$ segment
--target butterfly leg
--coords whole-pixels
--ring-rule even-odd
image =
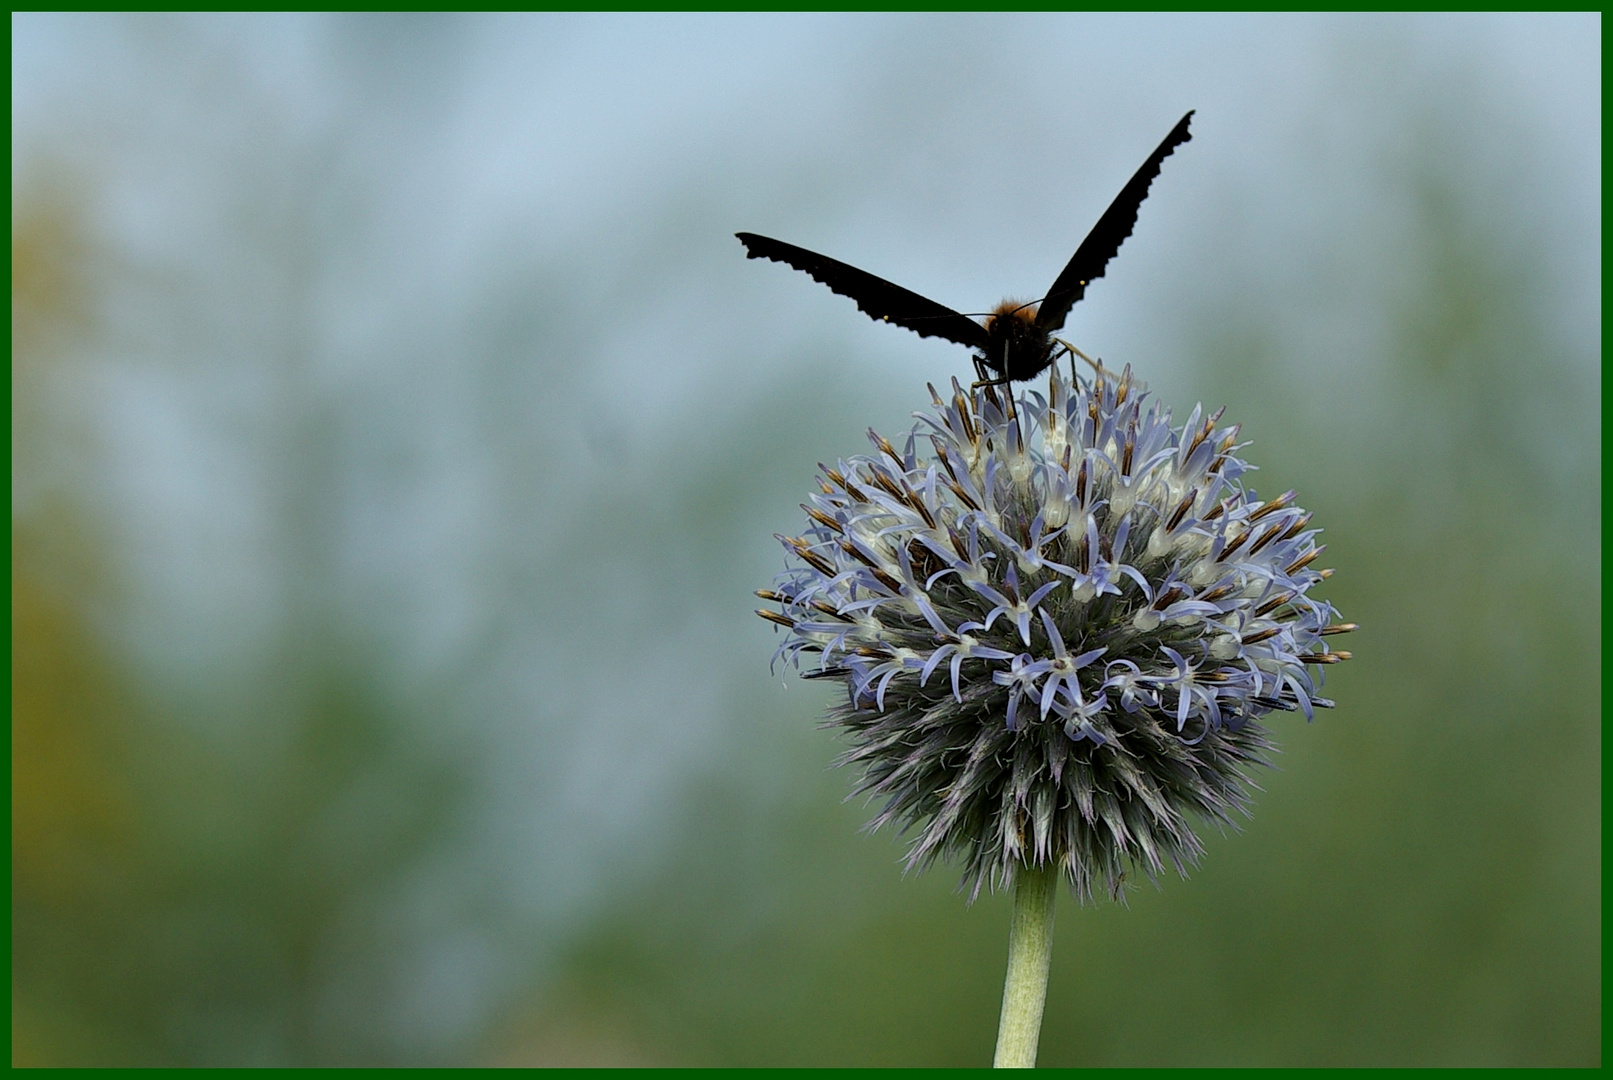
[[[982,358],[977,355],[972,357],[976,372],[977,378],[970,386],[971,393],[977,389],[986,388],[990,397],[995,401],[995,395],[991,393],[991,388],[998,386],[1008,386],[1009,380],[1005,377],[991,378]],[[1008,407],[1012,412],[1012,404]]]
[[[1093,368],[1096,375],[1113,381],[1118,384],[1121,380],[1121,376],[1105,368],[1100,360],[1096,360],[1088,356],[1072,344],[1062,339],[1054,338],[1055,342],[1067,351],[1071,358],[1072,370],[1072,381],[1075,375],[1074,361],[1077,357]],[[1133,378],[1130,383],[1139,390],[1147,390],[1146,384],[1137,379]]]
[[[1118,376],[1104,368],[1101,361],[1095,360],[1088,356],[1072,344],[1062,339],[1055,338],[1054,341],[1065,350],[1072,360],[1072,379],[1074,375],[1073,361],[1077,357],[1093,368],[1095,373],[1113,379],[1118,379]]]
[[[1005,388],[1006,406],[1006,413],[1009,419],[1018,421],[1010,379],[1006,377],[988,378],[979,361],[976,361],[977,374],[982,376],[970,385],[971,392],[978,389],[985,388],[988,397],[993,403],[997,404],[994,388],[1000,386]]]

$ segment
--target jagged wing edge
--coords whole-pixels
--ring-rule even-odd
[[[1163,160],[1179,145],[1190,140],[1189,123],[1196,110],[1189,110],[1123,188],[1094,226],[1053,284],[1040,306],[1036,318],[1037,327],[1050,332],[1062,328],[1070,308],[1081,299],[1089,282],[1104,275],[1106,266],[1133,231],[1141,204],[1161,169]]]
[[[804,272],[836,293],[853,299],[861,310],[874,319],[903,327],[923,336],[935,336],[969,347],[985,349],[988,339],[985,327],[963,314],[895,284],[839,261],[791,244],[748,232],[735,233],[746,249],[748,258],[764,258],[783,263]]]

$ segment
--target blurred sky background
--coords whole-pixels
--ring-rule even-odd
[[[797,532],[816,463],[863,451],[866,428],[900,434],[934,382],[971,373],[964,349],[875,324],[802,273],[745,258],[733,232],[750,229],[833,255],[967,312],[1043,290],[1133,170],[1189,107],[1195,138],[1168,160],[1122,253],[1070,317],[1068,336],[1115,367],[1128,362],[1182,418],[1200,399],[1242,422],[1260,491],[1298,488],[1340,571],[1322,593],[1362,628],[1317,720],[1273,718],[1283,753],[1241,834],[1210,834],[1203,868],[1095,909],[1061,901],[1041,1059],[1044,1065],[1600,1064],[1601,16],[759,15],[12,15],[13,1062],[17,1064],[986,1064],[1006,957],[1007,898],[964,904],[951,867],[902,880],[900,837],[868,834],[818,718],[832,689],[767,673],[776,637],[750,610],[783,561],[773,532]]]

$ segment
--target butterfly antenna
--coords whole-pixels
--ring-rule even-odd
[[[1025,309],[1040,304],[1041,300],[1033,300],[1020,305],[1006,312],[998,311],[971,313],[960,313],[970,318],[982,319],[1000,315],[1006,315],[1011,316]]]
[[[1033,300],[1020,305],[1006,312],[997,311],[975,312],[959,312],[966,317],[973,319],[984,319],[1004,314],[1011,316],[1027,308],[1035,306],[1042,302],[1039,300]],[[939,315],[933,316],[909,316],[908,321],[922,321],[946,318],[951,316]]]
[[[903,321],[909,323],[913,322],[932,321],[953,318],[953,313],[942,315],[931,315],[927,316],[915,315],[903,315]],[[990,313],[956,313],[968,318],[986,318]]]

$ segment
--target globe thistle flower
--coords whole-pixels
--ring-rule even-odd
[[[1183,874],[1203,850],[1191,824],[1198,818],[1226,824],[1247,808],[1251,768],[1272,749],[1262,718],[1274,710],[1312,713],[1333,703],[1319,696],[1320,667],[1349,658],[1323,640],[1347,629],[1330,604],[1307,594],[1331,572],[1312,567],[1324,550],[1292,491],[1264,500],[1246,485],[1236,429],[1197,408],[1179,427],[1130,375],[1066,378],[1053,368],[1046,396],[1030,390],[1005,398],[989,385],[966,391],[954,380],[949,401],[930,388],[934,411],[920,413],[901,450],[870,430],[873,452],[822,469],[803,536],[782,537],[788,567],[761,596],[778,606],[757,613],[787,630],[775,657],[799,666],[805,678],[841,681],[848,695],[828,719],[851,740],[839,763],[862,767],[857,789],[884,802],[869,826],[913,829],[909,869],[943,857],[960,859],[971,898],[983,887],[1009,887],[1024,870],[1057,870],[1082,900],[1119,895],[1128,866],[1154,877],[1167,863]]]

